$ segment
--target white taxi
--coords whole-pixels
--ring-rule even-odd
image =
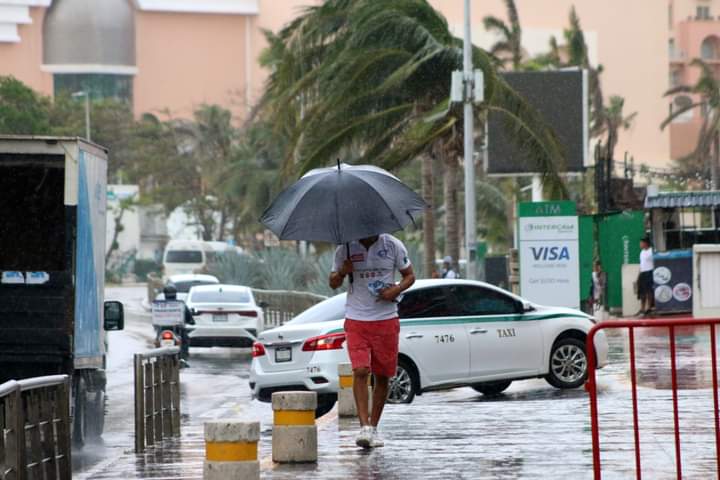
[[[583,384],[587,376],[586,336],[595,320],[581,311],[565,308],[536,305],[506,291],[482,282],[463,280],[418,280],[404,295],[399,307],[401,329],[397,374],[391,381],[389,401],[393,403],[408,403],[424,392],[463,386],[469,386],[486,395],[496,395],[508,388],[513,381],[543,377],[556,388],[577,388]],[[349,362],[343,328],[346,294],[339,294],[315,305],[281,327],[262,332],[253,347],[250,381],[253,396],[261,401],[270,401],[273,391],[308,390],[318,392],[318,416],[327,413],[335,403],[338,386],[337,364]],[[595,351],[598,367],[607,365],[608,346],[605,334],[601,331],[595,335]]]

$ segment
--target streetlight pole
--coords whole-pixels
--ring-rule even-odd
[[[90,130],[91,132],[90,117],[90,105],[89,92],[86,90],[82,91],[76,92],[70,95],[75,98],[83,96],[85,99],[85,138],[89,141],[91,141],[91,137]]]
[[[465,0],[464,17],[463,74],[465,92],[464,99],[464,163],[465,183],[465,228],[467,259],[467,278],[476,279],[476,209],[474,151],[474,138],[473,95],[472,91],[474,82],[472,56],[471,19],[470,0]]]

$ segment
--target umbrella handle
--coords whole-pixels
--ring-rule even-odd
[[[346,243],[346,257],[349,261],[350,259],[350,252],[349,243],[350,242]],[[354,281],[353,272],[350,272],[348,276],[349,280],[349,283],[352,285]]]

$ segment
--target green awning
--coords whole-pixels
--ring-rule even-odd
[[[688,191],[686,192],[660,192],[652,196],[648,195],[645,200],[645,208],[649,209],[656,208],[681,208],[704,207],[712,208],[720,206],[720,191]]]

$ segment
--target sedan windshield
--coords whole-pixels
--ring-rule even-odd
[[[224,290],[215,290],[211,291],[200,291],[192,292],[191,297],[191,303],[247,303],[251,302],[249,291],[240,291],[234,290],[230,291]]]
[[[174,284],[176,288],[178,293],[188,293],[191,287],[195,286],[216,284],[219,282],[205,281],[201,281],[196,280],[192,281],[176,282]]]
[[[311,307],[292,319],[292,320],[286,323],[294,325],[317,322],[323,322],[343,319],[345,315],[346,294],[340,294],[323,301]]]

